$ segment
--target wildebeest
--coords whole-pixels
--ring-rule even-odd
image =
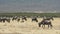
[[[26,16],[22,16],[22,22],[27,21],[27,20]]]
[[[49,25],[52,29],[52,24],[50,20],[43,20],[37,24],[39,25],[37,26],[41,27],[41,24],[43,28],[45,28],[45,24],[46,26],[47,24],[49,29]]]
[[[18,23],[20,21],[20,17],[18,17],[17,19]]]
[[[12,19],[12,21],[15,20],[19,22],[20,21],[20,17],[18,16],[13,16]]]
[[[34,21],[38,22],[37,17],[36,16],[32,18],[32,21]]]
[[[3,24],[6,20],[9,24],[10,22],[10,18],[5,17],[1,17],[3,18],[0,18],[0,22],[3,22]]]
[[[17,19],[17,16],[13,16],[12,21]]]
[[[44,19],[39,23],[38,24],[39,27],[41,27],[41,24],[43,28],[45,28],[45,24],[46,26],[47,24],[49,29],[49,25],[52,29],[52,24],[50,20],[51,18],[53,21],[53,18],[51,17]]]
[[[10,22],[10,18],[6,18],[6,20],[9,24]]]

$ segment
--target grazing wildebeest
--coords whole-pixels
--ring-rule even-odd
[[[49,17],[49,18],[44,19],[39,23],[38,24],[40,28],[42,24],[43,29],[44,27],[45,29],[45,24],[46,26],[47,24],[49,29],[49,25],[52,29],[52,25],[50,19],[54,20],[53,17]]]
[[[38,22],[37,17],[36,16],[32,18],[32,21],[34,21]]]
[[[46,26],[47,24],[49,29],[49,25],[52,29],[52,25],[51,21],[47,20],[42,20],[39,24],[38,22],[38,26],[41,27],[41,24],[43,28],[45,28],[45,24]]]

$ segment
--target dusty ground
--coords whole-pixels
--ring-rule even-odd
[[[2,23],[0,21],[0,34],[60,34],[60,18],[54,18],[54,21],[52,21],[53,28],[52,29],[48,29],[46,25],[46,28],[44,30],[42,27],[38,27],[38,23],[42,20],[42,18],[38,18],[39,22],[31,22],[31,18],[27,18],[29,19],[23,23],[23,21],[22,23],[20,19],[20,22],[15,21],[11,21],[9,24],[8,22]]]

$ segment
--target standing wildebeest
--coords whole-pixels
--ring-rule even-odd
[[[38,22],[37,17],[36,16],[32,18],[32,21],[34,21]]]
[[[49,25],[52,29],[52,25],[50,19],[54,20],[53,17],[49,17],[49,18],[44,19],[39,23],[38,24],[40,28],[42,24],[43,29],[44,27],[45,29],[45,24],[46,26],[47,24],[49,29]]]
[[[22,21],[23,23],[25,19],[26,22],[27,20],[26,16],[22,16]]]
[[[27,20],[26,16],[22,16],[22,20],[28,21]]]
[[[6,17],[2,17],[1,19],[1,23],[2,21],[4,23],[6,19]]]
[[[0,22],[3,22],[3,24],[6,20],[9,24],[10,22],[10,18],[5,17],[1,17],[3,18],[0,18]]]

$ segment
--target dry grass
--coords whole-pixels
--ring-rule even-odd
[[[54,18],[54,21],[52,21],[53,27],[52,29],[48,29],[46,25],[46,28],[44,29],[40,27],[38,27],[38,23],[42,20],[42,18],[38,18],[39,22],[31,22],[31,19],[29,17],[27,22],[26,20],[24,23],[20,21],[21,22],[13,21],[9,22],[11,23],[6,22],[4,23],[0,23],[0,34],[9,34],[7,33],[14,34],[60,34],[60,18]]]

